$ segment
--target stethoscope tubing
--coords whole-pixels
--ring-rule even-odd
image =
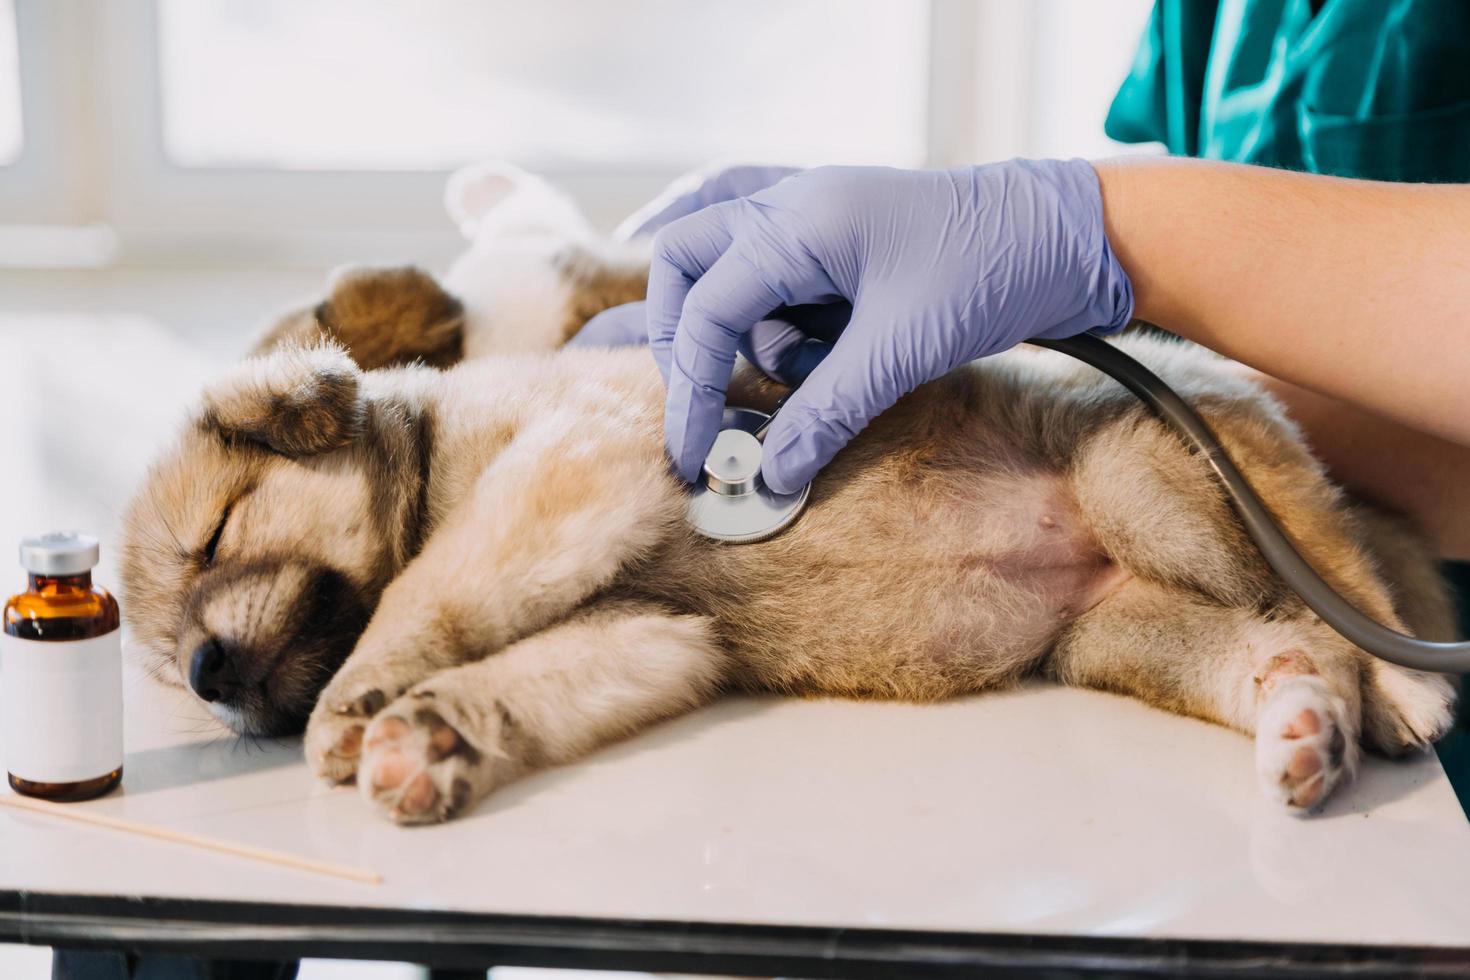
[[[1407,636],[1375,622],[1336,592],[1298,552],[1207,425],[1187,402],[1138,361],[1096,336],[1086,334],[1062,340],[1031,340],[1033,345],[1064,353],[1112,377],[1142,401],[1156,416],[1184,439],[1190,450],[1203,455],[1249,535],[1270,567],[1329,626],[1354,645],[1380,659],[1409,669],[1445,673],[1470,673],[1470,642],[1435,642]]]

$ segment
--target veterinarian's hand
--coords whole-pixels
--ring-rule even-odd
[[[832,303],[777,308],[740,338],[739,352],[770,377],[789,385],[799,384],[827,354],[851,317],[852,307],[844,301]],[[609,308],[596,314],[566,345],[614,347],[642,345],[648,342],[647,302],[636,301]]]
[[[773,310],[810,304],[851,303],[851,320],[832,343],[793,331],[764,346],[802,350],[801,361],[815,364],[766,436],[762,475],[774,491],[791,493],[807,481],[874,417],[915,387],[969,360],[1004,350],[1032,337],[1062,338],[1094,328],[1119,329],[1132,316],[1132,287],[1106,240],[1098,178],[1087,161],[1016,161],[948,171],[906,171],[876,168],[822,168],[801,173],[748,197],[712,206],[667,225],[656,237],[647,311],[650,343],[669,387],[665,415],[666,447],[681,477],[694,480],[717,432],[736,352]],[[764,359],[795,361],[781,352]]]
[[[698,171],[683,176],[672,183],[657,197],[624,220],[614,232],[614,239],[624,240],[653,234],[669,223],[715,204],[741,198],[765,189],[800,171],[794,167],[759,165],[738,165],[714,170]]]

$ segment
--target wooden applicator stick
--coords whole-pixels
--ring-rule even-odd
[[[208,838],[103,815],[72,807],[18,795],[0,794],[0,806],[68,819],[95,826],[149,837],[243,858],[314,873],[342,878],[368,884],[381,884],[382,876],[378,873],[230,842]]]

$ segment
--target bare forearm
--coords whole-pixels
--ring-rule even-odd
[[[1388,184],[1343,180],[1244,166],[1193,161],[1132,159],[1098,163],[1110,242],[1134,284],[1137,316],[1291,383],[1462,445],[1470,445],[1470,186]]]

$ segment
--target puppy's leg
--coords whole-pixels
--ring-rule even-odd
[[[1126,418],[1104,429],[1084,446],[1073,469],[1074,495],[1103,552],[1138,578],[1079,621],[1059,649],[1058,671],[1076,682],[1129,692],[1176,711],[1223,722],[1257,735],[1258,759],[1268,792],[1296,806],[1312,806],[1352,769],[1360,730],[1367,744],[1391,754],[1427,744],[1450,724],[1453,692],[1446,679],[1378,663],[1325,627],[1265,565],[1201,461],[1185,452],[1179,440],[1153,420]],[[1298,548],[1339,593],[1381,624],[1404,630],[1383,576],[1359,543],[1360,528],[1319,465],[1284,422],[1253,414],[1265,409],[1242,404],[1232,410],[1206,409],[1210,423]],[[1400,586],[1434,588],[1428,556],[1421,551],[1394,561],[1395,570],[1420,569],[1414,576],[1399,575]],[[1339,735],[1345,741],[1340,760],[1334,748]]]
[[[1424,536],[1407,521],[1360,504],[1355,510],[1367,552],[1373,555],[1384,579],[1393,584],[1392,601],[1401,620],[1419,638],[1440,641],[1458,640],[1454,610],[1445,582]],[[1368,658],[1364,679],[1364,737],[1367,745],[1390,756],[1412,751],[1438,739],[1449,729],[1456,689],[1451,677],[1405,669],[1376,658]]]
[[[682,526],[683,497],[663,461],[659,445],[635,410],[619,403],[584,402],[550,414],[514,437],[411,562],[389,586],[352,655],[322,693],[307,727],[307,760],[322,777],[342,781],[355,772],[365,722],[412,685],[436,671],[486,655],[559,620],[612,579],[625,564],[647,553]]]
[[[703,703],[718,684],[723,662],[706,619],[671,615],[653,607],[630,604],[595,610],[524,639],[493,658],[440,672],[417,685],[375,717],[365,734],[359,788],[367,800],[400,823],[438,822],[459,814],[492,789],[532,769],[570,761],[606,743]]]
[[[1049,670],[1063,682],[1131,695],[1173,712],[1195,716],[1255,735],[1257,770],[1264,793],[1290,807],[1305,809],[1317,805],[1354,771],[1359,755],[1362,703],[1359,653],[1311,616],[1269,621],[1251,610],[1223,606],[1188,592],[1134,579],[1073,623],[1056,645]]]

